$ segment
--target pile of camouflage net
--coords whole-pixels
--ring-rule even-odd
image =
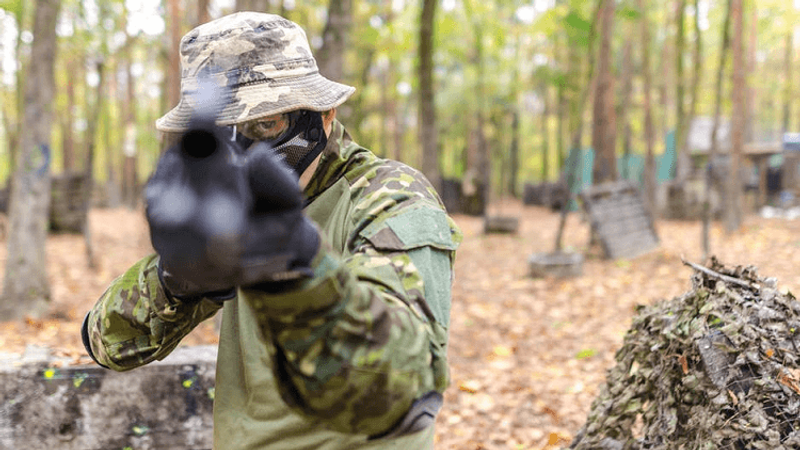
[[[726,268],[713,259],[709,267],[686,263],[694,268],[691,291],[674,299],[638,309],[632,325],[615,357],[617,364],[608,372],[606,381],[592,405],[586,422],[569,447],[586,450],[681,449],[731,449],[800,449],[800,335],[800,304],[792,294],[779,292],[775,279],[758,278],[753,267]]]

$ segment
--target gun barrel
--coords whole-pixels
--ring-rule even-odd
[[[185,154],[192,157],[201,159],[209,157],[215,153],[218,149],[220,144],[215,133],[206,129],[195,128],[186,132],[182,137],[180,143],[181,151]]]

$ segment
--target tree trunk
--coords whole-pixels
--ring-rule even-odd
[[[111,113],[111,102],[103,102],[104,109],[101,113],[103,128],[103,146],[105,154],[106,168],[106,206],[112,208],[119,207],[121,200],[121,189],[118,170],[117,159],[119,145],[113,141],[111,130],[114,126],[124,129],[120,126],[123,120],[121,118],[116,125],[113,121],[114,117]],[[113,65],[109,68],[108,73],[109,80],[108,84],[107,95],[110,98],[114,97],[119,88],[119,78],[118,76],[120,65],[115,58]],[[102,87],[98,87],[98,94],[103,95]]]
[[[598,24],[601,20],[602,14],[602,7],[605,0],[599,0],[593,15],[593,19],[588,38],[587,54],[588,66],[585,81],[582,89],[570,106],[570,121],[572,126],[570,130],[571,136],[569,156],[567,160],[568,167],[562,172],[564,176],[563,180],[567,187],[567,196],[562,203],[558,228],[555,241],[554,252],[561,252],[563,248],[563,238],[567,215],[572,195],[570,191],[575,173],[576,163],[581,157],[582,140],[584,123],[583,112],[587,103],[595,75],[595,64],[596,54],[594,50]],[[569,50],[571,67],[575,62],[573,56],[577,57],[578,52],[574,50],[576,45],[570,45]]]
[[[471,137],[474,147],[474,157],[467,158],[471,163],[467,167],[466,179],[471,182],[478,181],[473,186],[478,188],[477,197],[482,200],[481,211],[484,216],[488,214],[488,205],[491,200],[491,159],[484,128],[486,119],[485,86],[485,68],[483,38],[483,30],[479,21],[475,16],[473,6],[475,2],[471,0],[464,2],[467,20],[471,24],[474,42],[471,62],[476,69],[476,84],[475,93],[476,97],[474,133]],[[427,3],[433,0],[423,0]]]
[[[543,107],[540,118],[540,125],[542,140],[541,181],[546,182],[549,177],[549,138],[548,119],[550,112],[550,105],[549,98],[548,85],[546,82],[542,87],[542,99]],[[514,124],[518,129],[518,119],[515,113],[514,120]]]
[[[727,60],[730,44],[730,28],[732,5],[732,0],[728,0],[726,16],[724,20],[722,42],[720,53],[720,61],[717,75],[715,91],[715,111],[711,134],[711,145],[708,158],[708,163],[706,173],[704,216],[702,234],[702,241],[704,252],[704,261],[710,254],[710,223],[711,219],[710,196],[715,173],[717,170],[715,166],[718,142],[717,141],[717,134],[721,112],[722,100],[722,85],[724,77],[724,71]]]
[[[365,96],[355,96],[344,105],[338,109],[337,117],[342,121],[348,124],[349,129],[355,132],[355,135],[362,135],[361,130],[365,120],[370,115],[372,106],[367,103]],[[357,85],[364,86],[371,84],[370,75],[372,71],[376,53],[376,49],[372,47],[362,49],[358,64],[360,65],[350,70],[359,74]],[[416,162],[411,165],[419,165]]]
[[[741,200],[741,179],[739,170],[744,141],[745,112],[744,108],[745,96],[747,85],[745,78],[746,73],[746,63],[744,59],[743,42],[744,35],[743,28],[743,0],[731,0],[731,12],[733,29],[732,40],[732,107],[731,146],[729,170],[727,181],[727,204],[725,210],[725,228],[728,233],[732,232],[740,228],[742,211]]]
[[[13,58],[18,64],[17,70],[14,72],[13,83],[15,87],[14,102],[6,102],[0,103],[0,115],[2,119],[8,146],[8,165],[10,173],[7,183],[7,188],[9,199],[13,188],[13,179],[20,139],[20,125],[24,111],[24,95],[25,77],[19,75],[28,71],[27,62],[28,58],[23,58],[21,33],[17,33],[13,49]],[[26,16],[26,12],[30,2],[18,2],[18,7],[13,14],[19,31],[24,27],[23,20]]]
[[[330,0],[328,7],[327,21],[322,34],[322,46],[315,54],[320,74],[335,81],[343,81],[345,76],[344,71],[344,65],[345,55],[349,47],[349,35],[352,24],[352,0]],[[366,114],[365,110],[359,105],[363,100],[359,95],[353,104],[349,104],[339,110],[338,117],[343,121],[347,122],[353,130],[358,131]],[[366,57],[359,60],[365,63],[363,73],[367,73],[371,65],[374,48]]]
[[[661,113],[656,134],[659,136],[666,136],[672,124],[671,124],[669,111],[673,111],[673,105],[674,101],[671,89],[675,75],[674,72],[673,55],[675,51],[674,46],[674,40],[665,39],[659,55],[657,59],[657,73],[661,75],[657,77],[658,81],[658,89],[660,108]],[[675,176],[674,167],[671,170],[670,176]],[[659,6],[663,3],[659,2]]]
[[[516,198],[518,197],[519,163],[519,112],[515,104],[512,110],[511,115],[511,137],[509,153],[509,158],[510,162],[509,167],[509,171],[508,190],[511,195]]]
[[[74,141],[74,122],[73,120],[75,105],[75,61],[71,59],[66,65],[67,71],[65,75],[66,79],[66,112],[62,117],[62,145],[63,167],[64,171],[68,173],[74,171],[75,152]]]
[[[784,78],[783,101],[781,128],[782,133],[788,132],[791,119],[792,107],[791,109],[793,90],[793,61],[794,57],[793,42],[793,32],[789,31],[786,35],[785,44],[784,67]]]
[[[622,172],[620,175],[622,179],[629,179],[631,175],[628,170],[630,165],[632,131],[629,117],[628,116],[628,107],[631,102],[631,98],[633,89],[632,74],[632,44],[635,39],[632,33],[628,33],[630,38],[625,40],[621,71],[622,83],[620,100],[618,110],[618,119],[622,122],[623,150],[623,161]]]
[[[210,21],[209,6],[210,0],[198,0],[197,9],[198,7],[197,21],[197,25],[206,23]]]
[[[557,113],[556,133],[557,171],[560,172],[564,170],[564,163],[566,159],[564,129],[565,115],[567,110],[565,90],[565,84],[562,78],[558,83],[556,90],[556,115]],[[562,55],[562,46],[561,42],[562,36],[555,36],[554,49],[554,55]]]
[[[647,14],[648,9],[648,5],[645,0],[637,0],[637,4],[641,15],[641,55],[642,73],[644,80],[643,92],[644,98],[644,138],[646,150],[646,157],[643,177],[644,181],[645,196],[649,212],[654,215],[656,212],[656,170],[654,154],[654,130],[652,114],[652,82],[650,58],[650,52],[651,40],[649,32],[650,25]]]
[[[744,121],[743,125],[745,131],[744,142],[753,142],[755,138],[754,134],[755,130],[756,115],[755,111],[756,97],[756,88],[754,84],[748,83],[744,108]],[[745,71],[745,78],[756,72],[757,57],[756,59],[758,33],[757,26],[758,17],[757,4],[754,3],[750,9],[751,13],[750,26],[751,24],[750,37],[750,42]],[[771,123],[778,122],[777,114],[775,114]],[[773,111],[777,111],[777,105],[773,104],[773,108],[769,108]]]
[[[166,76],[168,108],[171,108],[177,105],[180,99],[180,81],[181,77],[180,66],[180,41],[182,37],[181,26],[182,11],[181,11],[180,0],[168,0],[168,16],[170,43],[167,50],[168,60],[168,68]]]
[[[86,247],[87,265],[91,268],[95,268],[96,264],[91,237],[91,233],[90,224],[88,220],[88,212],[91,206],[91,201],[94,182],[94,165],[97,137],[97,126],[100,120],[100,114],[102,110],[104,97],[103,93],[105,72],[104,63],[101,61],[96,63],[96,70],[98,74],[99,80],[95,96],[95,100],[91,110],[89,121],[89,127],[87,131],[87,150],[85,170],[86,184],[86,189],[83,201],[83,207],[87,213],[87,219],[84,223],[84,235]]]
[[[397,82],[396,73],[396,62],[390,57],[387,77],[388,75],[387,89],[390,89],[390,102],[387,113],[390,121],[389,127],[391,135],[391,152],[389,153],[394,160],[401,160],[402,156],[404,127],[403,118],[400,113],[399,101],[395,87]]]
[[[676,157],[676,167],[675,180],[680,186],[686,181],[689,175],[689,168],[690,164],[685,143],[686,142],[687,128],[685,113],[685,90],[684,67],[683,63],[684,59],[685,45],[685,20],[686,0],[677,0],[676,5],[676,14],[677,28],[675,52],[676,70],[676,98],[675,102],[676,108],[675,133]]]
[[[614,106],[614,81],[611,64],[612,50],[612,42],[615,8],[615,0],[603,0],[601,9],[600,30],[600,44],[598,60],[597,87],[594,105],[592,143],[595,150],[595,160],[593,168],[593,183],[598,184],[608,181],[613,181],[617,179],[616,159],[616,122]]]
[[[328,7],[328,13],[327,22],[322,34],[323,43],[321,48],[315,53],[320,73],[326,77],[338,81],[343,80],[344,56],[348,46],[348,36],[350,31],[352,19],[352,0],[330,0]]]
[[[49,306],[50,294],[46,266],[46,244],[50,195],[50,149],[55,85],[54,76],[54,64],[57,49],[55,29],[60,5],[59,0],[37,0],[34,21],[34,39],[26,85],[23,122],[26,126],[22,127],[11,197],[7,260],[2,301],[0,305],[0,320],[12,320],[26,315],[41,317]]]
[[[688,139],[690,126],[696,116],[699,93],[700,77],[702,70],[702,45],[701,22],[699,11],[699,6],[700,0],[695,0],[694,4],[695,14],[694,30],[695,32],[695,45],[693,55],[693,61],[694,65],[691,86],[691,101],[689,111],[685,119],[684,136],[682,141],[685,154],[690,157],[692,149],[689,148]]]
[[[236,11],[245,11],[268,12],[270,9],[270,0],[236,0],[235,7]]]
[[[125,91],[121,96],[121,104],[120,108],[124,130],[122,146],[122,166],[120,171],[122,179],[122,202],[130,209],[135,209],[138,203],[138,192],[136,167],[137,163],[136,120],[136,81],[132,73],[133,61],[133,45],[136,41],[135,37],[127,36],[127,41],[122,51],[121,62],[125,76]],[[127,16],[124,16],[122,28],[126,30]]]

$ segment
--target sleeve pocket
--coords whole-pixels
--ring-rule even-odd
[[[458,247],[458,242],[453,238],[450,223],[447,216],[443,211],[435,209],[414,209],[372,224],[361,231],[360,235],[379,251],[388,252],[405,252],[416,269],[423,288],[418,299],[424,315],[430,315],[439,324],[445,327],[449,327],[452,275],[452,252]]]
[[[455,250],[458,245],[452,237],[450,224],[444,211],[427,208],[421,208],[402,213],[379,222],[374,223],[362,230],[360,234],[378,250],[408,250],[426,246],[449,251]]]

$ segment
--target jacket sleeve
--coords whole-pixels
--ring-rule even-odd
[[[133,265],[129,270],[113,281],[86,317],[83,331],[88,351],[99,364],[117,371],[129,370],[167,356],[190,331],[202,321],[214,315],[221,305],[207,298],[191,304],[183,304],[165,293],[158,278],[157,270],[159,257],[152,254]]]
[[[460,239],[460,232],[438,204],[428,200],[409,202],[385,199],[364,205],[349,239],[348,252],[339,256],[325,244],[313,262],[314,276],[292,291],[274,295],[254,290],[243,290],[239,293],[253,307],[265,338],[269,342],[282,397],[290,406],[338,431],[376,436],[394,432],[393,428],[402,422],[415,401],[433,392],[442,393],[449,384],[446,350],[454,251]]]

